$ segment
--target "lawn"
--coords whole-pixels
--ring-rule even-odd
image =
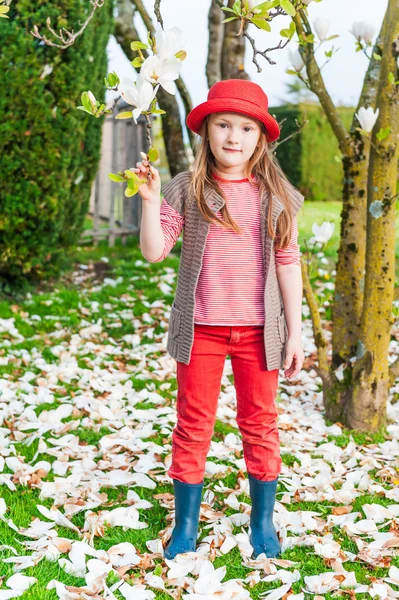
[[[0,301],[0,599],[9,598],[6,583],[12,575],[23,575],[10,581],[25,599],[123,598],[144,600],[174,598],[260,598],[302,600],[313,597],[328,600],[344,594],[358,598],[394,596],[399,593],[399,479],[398,468],[399,444],[399,386],[390,391],[387,427],[373,436],[350,431],[324,419],[320,380],[315,372],[312,332],[304,305],[303,340],[307,366],[293,382],[281,375],[277,401],[283,470],[279,482],[275,520],[284,547],[281,560],[251,560],[247,536],[250,505],[240,434],[236,427],[234,386],[230,358],[226,359],[216,425],[207,464],[197,553],[172,562],[163,560],[162,541],[170,536],[173,512],[172,486],[166,472],[170,463],[172,429],[176,423],[175,405],[176,393],[175,362],[166,352],[167,325],[177,277],[180,242],[163,263],[149,264],[143,258],[134,238],[109,250],[105,241],[77,249],[74,269],[57,282],[32,291],[17,303]],[[323,253],[314,257],[317,291],[323,317],[328,319],[339,234],[339,203],[306,203],[298,218],[301,250],[312,235],[312,223],[334,220],[335,233]]]

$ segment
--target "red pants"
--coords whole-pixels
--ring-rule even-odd
[[[281,471],[281,463],[279,437],[276,420],[278,415],[274,402],[277,392],[279,369],[267,371],[263,335],[263,326],[227,326],[194,324],[194,338],[190,364],[177,361],[177,423],[172,434],[172,463],[168,473],[169,477],[188,483],[199,483],[203,481],[207,454],[209,450],[214,429],[217,407],[226,355],[230,355],[231,359],[237,402],[237,424],[242,435],[244,456],[248,473],[260,480],[267,481],[275,479]]]

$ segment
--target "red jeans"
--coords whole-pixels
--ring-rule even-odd
[[[276,419],[278,415],[274,402],[277,392],[279,369],[267,371],[263,333],[263,326],[234,326],[194,324],[194,338],[190,364],[177,361],[177,423],[172,434],[172,463],[168,471],[169,477],[188,483],[199,483],[203,481],[207,454],[209,450],[214,429],[217,407],[226,355],[230,355],[231,359],[237,403],[237,424],[242,435],[244,456],[248,473],[257,479],[267,481],[275,479],[281,471],[281,463],[279,437]]]

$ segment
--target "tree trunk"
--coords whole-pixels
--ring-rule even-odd
[[[389,205],[389,200],[396,192],[398,119],[398,88],[387,80],[390,71],[397,76],[396,57],[399,50],[394,43],[398,35],[398,0],[391,0],[374,51],[383,56],[381,62],[372,57],[366,75],[358,107],[379,106],[381,116],[373,131],[390,125],[393,130],[390,135],[382,144],[379,155],[372,148],[370,160],[370,140],[355,130],[360,124],[354,115],[350,133],[346,131],[329,96],[315,59],[312,44],[303,45],[300,50],[306,65],[309,87],[318,97],[338,141],[343,157],[344,174],[343,205],[341,216],[341,233],[333,308],[333,352],[331,364],[326,359],[325,340],[318,318],[318,306],[311,302],[312,291],[303,286],[310,310],[319,358],[318,374],[322,377],[326,416],[333,421],[341,420],[347,427],[365,430],[377,430],[385,421],[385,405],[389,386],[388,359],[394,279],[394,256],[395,208]],[[312,33],[303,9],[294,18],[299,36]],[[377,219],[368,210],[372,201],[380,199],[384,204],[384,215]],[[334,372],[341,363],[346,363],[341,382]],[[379,197],[375,192],[381,190]]]
[[[244,79],[248,81],[249,77],[244,68],[245,50],[245,38],[241,35],[236,35],[239,33],[241,24],[239,19],[224,24],[224,33],[222,46],[221,63],[221,77],[223,80],[228,79]],[[234,3],[234,0],[228,0],[228,7],[232,7]]]
[[[159,105],[161,109],[166,111],[166,115],[162,115],[163,135],[166,153],[170,171],[172,177],[180,172],[188,170],[189,164],[184,145],[183,134],[180,115],[176,97],[166,92],[160,87],[157,94]],[[140,39],[134,25],[134,10],[131,0],[117,0],[118,15],[115,19],[115,27],[114,34],[118,42],[121,46],[128,59],[132,60],[132,52],[130,46],[131,42]]]
[[[332,359],[332,366],[334,370],[355,354],[356,350],[363,306],[366,242],[367,185],[370,149],[370,140],[356,131],[356,127],[360,127],[357,117],[354,115],[350,133],[351,137],[350,154],[343,159],[344,175],[343,202],[341,217],[341,229],[332,317],[334,325],[332,339],[333,354]],[[356,112],[362,106],[376,108],[377,92],[381,62],[373,56],[369,64]],[[386,15],[372,53],[382,55],[383,33],[386,20]],[[331,406],[330,419],[336,407]]]
[[[385,423],[386,415],[385,405],[389,389],[388,353],[392,321],[392,307],[395,279],[395,223],[398,158],[399,116],[399,86],[389,81],[389,73],[395,74],[395,81],[398,77],[397,61],[399,54],[399,0],[389,0],[387,14],[379,81],[377,106],[379,110],[379,116],[373,131],[369,171],[367,197],[367,231],[366,270],[364,290],[364,300],[357,357],[353,370],[353,378],[351,395],[345,408],[346,417],[350,427],[364,430],[376,429]],[[390,127],[390,134],[379,143],[376,136],[380,129]]]
[[[209,34],[208,53],[206,67],[206,73],[208,88],[209,88],[215,83],[221,80],[221,62],[222,46],[224,29],[222,24],[223,16],[223,12],[215,0],[212,0],[211,3],[208,15],[208,26]]]

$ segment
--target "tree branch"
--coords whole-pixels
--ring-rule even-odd
[[[338,112],[327,90],[322,76],[314,55],[314,47],[313,43],[307,43],[305,47],[300,47],[300,52],[306,66],[309,83],[309,89],[317,95],[332,129],[338,141],[341,152],[346,156],[350,154],[350,140],[349,135],[339,116]],[[305,12],[301,9],[293,18],[295,23],[299,39],[304,39],[305,35],[310,35],[312,31]]]
[[[160,25],[162,29],[164,29],[163,20],[161,15],[160,8],[161,0],[155,0],[154,5],[154,13],[158,22]]]
[[[39,33],[38,26],[34,24],[33,31],[30,32],[33,36],[42,41],[49,46],[65,49],[74,44],[76,40],[83,32],[93,17],[96,10],[104,5],[105,0],[90,0],[92,7],[92,11],[77,33],[75,34],[73,30],[69,31],[65,28],[61,28],[58,35],[51,26],[51,21],[49,17],[47,18],[46,23],[48,29],[54,37],[63,43],[55,43]]]
[[[303,287],[304,294],[309,308],[315,342],[317,349],[318,360],[319,366],[315,368],[324,382],[329,383],[330,381],[329,367],[328,354],[327,356],[328,343],[324,335],[317,301],[312,288],[309,276],[308,263],[302,255],[301,260]]]
[[[269,48],[263,51],[258,50],[255,45],[255,41],[248,33],[247,29],[248,23],[244,28],[243,36],[249,41],[252,47],[253,53],[252,61],[257,68],[258,73],[262,71],[262,70],[256,58],[257,55],[260,55],[268,61],[272,66],[277,63],[267,56],[267,53],[280,49],[282,49],[288,44],[290,40],[288,39],[283,43],[281,39],[276,47]]]
[[[132,0],[146,28],[152,35],[155,34],[155,28],[151,19],[142,1],[143,0]],[[192,108],[192,102],[187,87],[180,75],[176,82],[176,86],[178,90],[184,106],[187,115]],[[187,132],[189,137],[191,149],[195,152],[195,134],[187,127]]]

